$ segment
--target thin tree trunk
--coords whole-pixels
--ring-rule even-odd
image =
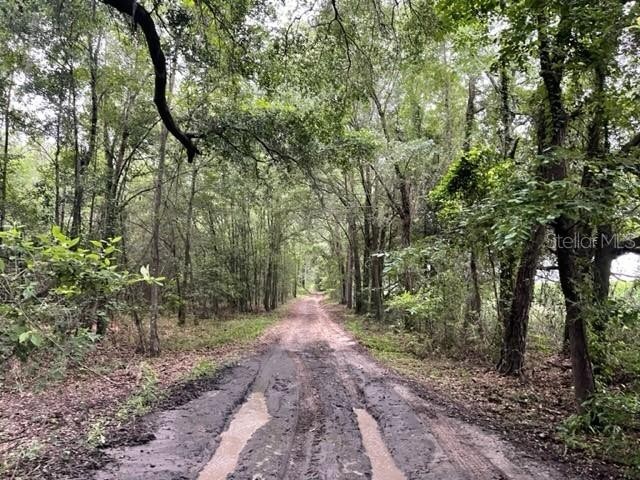
[[[62,228],[63,224],[63,221],[61,213],[61,205],[60,184],[61,180],[60,175],[60,164],[61,142],[61,132],[62,110],[62,100],[60,97],[56,122],[56,146],[53,160],[54,174],[54,223]]]
[[[72,119],[73,123],[74,147],[74,185],[72,211],[71,219],[70,236],[74,238],[79,237],[81,230],[81,214],[83,199],[83,187],[82,182],[83,162],[82,153],[80,152],[79,141],[77,106],[77,90],[75,78],[75,70],[72,64],[69,73],[71,80]]]
[[[346,299],[346,305],[348,309],[353,309],[353,265],[354,267],[353,252],[351,246],[351,238],[348,238],[347,246],[346,267],[346,273],[345,277],[346,287],[345,293]],[[348,235],[348,229],[347,232]]]
[[[150,271],[152,276],[159,277],[161,272],[160,243],[160,228],[162,205],[162,187],[164,179],[164,171],[168,133],[166,127],[162,126],[160,136],[160,142],[158,162],[154,182],[154,192],[151,249],[151,266]],[[150,308],[149,339],[149,352],[151,356],[158,356],[160,352],[158,329],[159,305],[160,300],[159,287],[155,282],[151,285]]]
[[[191,174],[190,191],[188,199],[184,248],[182,275],[182,294],[179,302],[178,315],[178,323],[184,326],[186,319],[186,300],[189,295],[189,290],[190,286],[189,281],[191,274],[191,239],[193,211],[193,203],[195,195],[198,170],[195,161],[191,165]]]
[[[348,230],[349,228],[349,234],[351,238],[351,254],[353,262],[354,297],[355,305],[355,310],[358,314],[363,313],[364,309],[362,286],[362,275],[359,249],[355,219],[353,213],[350,212]]]
[[[162,210],[163,185],[167,142],[169,133],[164,123],[161,128],[158,162],[154,182],[154,192],[152,226],[151,255],[151,265],[150,272],[153,277],[159,277],[161,272],[160,243],[160,226]],[[150,305],[149,336],[149,354],[157,357],[160,353],[160,344],[158,332],[158,324],[160,296],[159,287],[154,281],[151,286]],[[169,91],[172,92],[177,58],[177,49],[173,54],[169,83]]]
[[[6,101],[4,115],[3,154],[2,161],[2,165],[0,173],[1,178],[0,181],[0,230],[4,229],[6,218],[6,213],[7,191],[9,168],[9,142],[10,120],[11,99],[12,81],[13,76],[11,75],[10,79],[7,83],[6,88],[7,88]]]
[[[464,320],[465,330],[468,325],[475,325],[480,335],[482,335],[481,314],[481,309],[482,305],[476,251],[476,246],[474,245],[470,248],[469,267],[469,272],[471,280],[471,288],[467,296],[465,307],[465,315]],[[475,99],[477,94],[476,84],[477,78],[473,76],[469,78],[467,104],[465,116],[465,123],[463,149],[463,155],[468,154],[471,148],[472,136],[476,115]]]

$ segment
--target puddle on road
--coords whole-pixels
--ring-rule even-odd
[[[406,478],[396,465],[382,438],[376,421],[366,410],[362,409],[354,408],[362,438],[365,450],[370,460],[372,468],[372,480],[406,480]]]
[[[267,423],[270,419],[264,395],[260,393],[252,393],[233,418],[227,430],[221,434],[221,441],[213,457],[198,476],[198,480],[223,480],[235,470],[240,454],[248,441],[256,431]]]

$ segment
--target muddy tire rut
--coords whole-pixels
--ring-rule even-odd
[[[163,412],[154,418],[155,432],[152,440],[146,444],[112,449],[107,452],[113,460],[104,470],[95,473],[94,479],[161,480],[261,480],[282,479],[339,480],[346,479],[402,480],[433,479],[453,480],[528,479],[568,479],[551,465],[530,458],[495,436],[469,424],[451,417],[419,396],[401,379],[391,374],[358,349],[352,338],[330,318],[317,295],[297,300],[286,317],[276,328],[276,340],[266,352],[246,359],[224,372],[215,389],[175,409]]]

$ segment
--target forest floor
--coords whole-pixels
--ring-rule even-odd
[[[487,388],[464,389],[471,376],[484,386],[492,383],[471,370],[464,380],[456,380],[452,368],[423,361],[427,374],[421,374],[417,364],[403,365],[409,360],[379,354],[381,349],[371,348],[371,335],[340,307],[323,303],[320,295],[301,298],[274,315],[219,322],[216,328],[201,326],[173,332],[176,336],[160,359],[127,358],[125,351],[120,358],[122,365],[99,376],[78,375],[40,393],[3,390],[0,395],[1,448],[12,463],[4,472],[7,478],[56,478],[108,480],[162,479],[342,479],[371,478],[375,480],[426,479],[511,479],[620,478],[615,470],[571,456],[563,456],[551,434],[542,426],[551,418],[530,413],[528,404],[538,402],[527,391],[500,409]],[[549,402],[542,407],[560,415],[564,407]],[[515,385],[506,395],[515,395]]]
[[[22,365],[17,362],[3,372],[3,380],[0,384],[0,478],[23,479],[72,478],[80,472],[90,471],[102,465],[107,459],[102,449],[112,442],[126,442],[128,437],[145,423],[145,414],[168,407],[179,401],[187,401],[212,388],[212,379],[216,373],[243,356],[261,349],[271,341],[263,334],[282,316],[283,308],[269,314],[236,315],[221,319],[200,321],[198,325],[177,326],[174,318],[162,318],[159,326],[162,350],[159,358],[150,358],[135,352],[136,346],[131,321],[124,319],[114,322],[107,338],[78,362],[57,358],[40,358],[34,365]]]

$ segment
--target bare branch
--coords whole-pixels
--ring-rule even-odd
[[[139,25],[144,33],[150,56],[154,67],[155,77],[154,100],[157,110],[166,128],[186,149],[188,161],[191,163],[198,151],[191,138],[184,133],[177,125],[174,120],[168,105],[166,96],[167,78],[166,60],[154,22],[149,12],[135,0],[101,0],[101,2],[114,8],[124,14],[130,16],[135,24]]]

